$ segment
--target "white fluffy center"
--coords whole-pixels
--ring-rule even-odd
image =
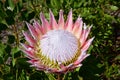
[[[52,61],[60,63],[66,62],[71,60],[75,55],[78,49],[78,41],[76,37],[71,33],[67,31],[63,30],[53,30],[48,32],[44,35],[43,36],[43,37],[40,42],[40,47],[43,55],[50,59]]]

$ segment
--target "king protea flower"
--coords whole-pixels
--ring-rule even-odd
[[[22,50],[23,50],[26,55],[29,59],[29,61],[28,62],[33,66],[37,68],[37,70],[41,70],[50,72],[55,73],[65,73],[74,69],[81,66],[82,65],[81,62],[90,54],[86,54],[86,52],[91,44],[91,43],[93,40],[93,38],[87,40],[88,35],[90,32],[91,26],[87,26],[85,25],[87,24],[83,23],[82,18],[78,17],[78,19],[74,23],[72,19],[72,11],[71,9],[69,13],[66,22],[64,22],[63,13],[63,12],[61,9],[59,13],[59,19],[57,23],[56,21],[53,14],[51,10],[50,11],[50,19],[48,23],[48,20],[44,17],[43,13],[40,13],[40,17],[42,24],[39,24],[37,20],[36,22],[34,19],[33,25],[30,24],[26,22],[27,25],[30,32],[30,34],[26,32],[23,32],[24,35],[27,42],[28,43],[22,44],[23,48]]]

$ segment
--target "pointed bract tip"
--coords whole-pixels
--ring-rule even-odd
[[[69,13],[72,14],[72,8],[71,8]]]
[[[40,11],[40,18],[43,14],[42,11],[41,13]]]
[[[60,12],[63,12],[62,8],[61,10],[60,8]]]
[[[52,13],[51,9],[49,9],[49,12]]]

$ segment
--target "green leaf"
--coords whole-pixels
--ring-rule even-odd
[[[116,60],[120,60],[120,54],[116,56],[115,59]]]
[[[13,43],[15,42],[15,36],[11,35],[8,35],[8,43],[12,44]]]
[[[14,67],[16,63],[16,59],[13,58],[12,61],[12,66]]]
[[[10,45],[6,45],[5,52],[6,50],[6,53],[10,54],[11,50],[11,46]]]
[[[34,18],[35,14],[34,10],[32,13],[31,11],[28,15],[28,20],[30,20]]]
[[[0,31],[5,30],[8,28],[7,25],[6,25],[2,23],[0,23]]]
[[[112,5],[110,6],[111,10],[115,11],[119,9],[117,8],[119,7]]]
[[[7,16],[4,10],[2,9],[4,8],[0,8],[0,16],[1,18],[5,18]],[[1,5],[0,7],[2,7]]]
[[[54,76],[51,74],[47,74],[47,75],[49,79],[50,80],[56,80]]]
[[[4,63],[3,61],[3,57],[0,56],[0,65]]]
[[[44,72],[40,71],[33,71],[35,72],[30,75],[30,79],[28,80],[49,80],[47,76],[47,72],[46,75]],[[55,80],[54,78],[53,80]]]
[[[27,58],[18,58],[15,60],[15,64],[18,69],[29,69],[30,67],[29,68],[29,63],[27,62]]]
[[[51,0],[50,2],[52,6],[53,7],[57,9],[59,9],[60,5],[60,1],[58,0]]]
[[[5,19],[8,25],[11,25],[15,23],[15,21],[13,17],[15,17],[13,16],[11,17],[6,17]]]
[[[14,17],[14,12],[10,10],[6,10],[6,12],[7,16],[12,17]]]
[[[15,48],[12,48],[11,53],[12,51],[12,55],[13,55],[21,50],[17,47],[13,47]]]
[[[15,0],[8,0],[9,7],[7,8],[12,11],[13,11],[15,7],[15,5],[13,1]]]
[[[0,56],[3,57],[3,54],[6,52],[4,50],[6,46],[1,43],[0,44]]]

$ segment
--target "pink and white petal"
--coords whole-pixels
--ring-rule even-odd
[[[86,30],[85,40],[85,42],[89,34],[92,27],[92,26],[88,27]]]
[[[41,65],[40,67],[36,67],[36,70],[42,71],[46,71],[46,68],[43,68]]]
[[[33,38],[36,40],[38,39],[38,35],[34,27],[30,24],[26,22],[28,28]]]
[[[38,34],[43,35],[45,34],[44,29],[43,27],[42,29],[42,27],[38,22],[34,20],[33,27],[34,25],[35,29],[38,33]]]
[[[29,50],[31,49],[29,48],[33,49],[35,48],[27,44],[20,43],[22,47],[26,50],[30,49]]]
[[[46,32],[50,30],[52,30],[52,28],[49,23],[46,19],[44,15],[42,14],[44,13],[40,13],[40,17],[42,22],[42,26],[43,26],[45,30],[46,28]]]
[[[39,60],[34,59],[30,59],[32,60],[27,61],[28,63],[33,64]]]
[[[21,44],[21,45],[25,48],[21,50],[25,53],[26,53],[27,57],[31,58],[29,59],[34,58],[34,55],[35,51],[33,47],[32,49],[32,47],[27,45]]]
[[[59,13],[59,18],[58,25],[59,29],[65,29],[64,25],[64,21],[63,12],[61,9]]]
[[[92,38],[87,41],[86,41],[81,50],[84,51],[86,51],[88,49],[92,42],[94,38],[95,37]]]
[[[33,27],[34,25],[35,29],[39,29],[37,30],[41,31],[41,26],[38,21],[37,22],[34,18],[34,20]]]
[[[22,50],[26,55],[26,57],[30,58],[28,59],[33,59],[35,57],[34,53],[30,52],[31,51],[23,50],[22,48]]]
[[[78,18],[75,23],[73,27],[72,33],[76,35],[75,36],[79,39],[81,35],[82,31],[82,25],[83,23],[81,18]]]
[[[49,10],[50,12],[50,26],[54,29],[58,29],[58,24],[57,23],[51,10]]]
[[[78,17],[73,26],[72,32],[74,32],[75,34],[76,30],[78,30],[79,26],[80,26],[81,22],[82,19],[79,17]]]
[[[74,69],[82,66],[82,64],[78,64],[78,65],[71,67]]]
[[[73,66],[69,69],[70,71],[82,66],[82,64],[77,64],[79,65],[75,65]]]
[[[41,27],[39,23],[35,20],[34,21],[33,25],[35,29],[36,33],[37,32],[39,39],[41,36],[42,35],[43,35]]]
[[[27,32],[23,32],[23,36],[24,35],[27,42],[32,46],[33,46],[37,43],[36,42]]]
[[[74,62],[74,65],[82,64],[81,63],[84,59],[90,55],[91,54],[86,54],[86,52],[85,51],[81,51],[81,53],[77,60]]]
[[[81,43],[80,47],[84,46],[82,45],[85,44],[85,40],[84,42],[85,38],[85,31],[83,29],[82,34],[80,38],[80,43]]]
[[[72,16],[72,9],[71,9],[68,15],[67,20],[65,24],[65,27],[67,31],[71,32],[73,27],[73,23]]]
[[[48,70],[54,73],[64,73],[68,70],[67,66],[65,66],[62,64],[60,64],[60,69],[55,68],[51,68]]]
[[[35,58],[33,59],[32,59],[28,61],[27,62],[33,65],[30,66],[32,67],[36,67],[37,70],[46,70],[47,67],[46,66],[42,64],[40,60],[36,58]]]
[[[73,67],[75,65],[72,63],[66,66],[68,69],[69,69]]]
[[[85,43],[87,38],[90,32],[91,26],[89,28],[85,28],[82,33],[83,33],[80,39],[81,43],[81,48]]]
[[[75,34],[78,38],[79,40],[82,34],[82,30],[83,22],[81,18],[80,23],[80,25],[78,30]]]
[[[37,60],[34,64],[34,67],[39,68],[37,69],[45,70],[47,66],[46,66],[42,64],[38,61]]]
[[[68,72],[68,68],[66,67],[64,68],[63,68],[57,71],[60,73],[67,73]]]
[[[84,24],[82,32],[82,36],[81,34],[80,38],[81,48],[85,42],[86,35],[87,27],[85,23]]]
[[[59,74],[63,73],[67,73],[68,72],[68,68],[60,69],[59,70],[56,68],[49,68],[45,70],[49,71],[51,73]]]

